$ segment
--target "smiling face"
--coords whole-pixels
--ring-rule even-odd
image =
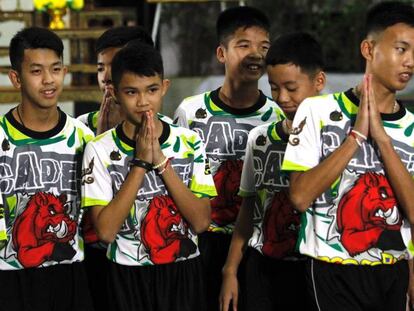
[[[407,85],[413,74],[414,60],[414,28],[401,22],[387,28],[379,34],[372,34],[368,39],[363,41],[361,45],[361,51],[367,61],[367,73],[373,74],[373,82],[381,85],[385,88],[392,92],[398,91],[404,89]]]
[[[276,101],[290,120],[292,120],[299,105],[305,98],[318,95],[323,88],[325,83],[324,73],[320,71],[316,74],[312,76],[302,71],[300,67],[291,63],[286,64],[278,64],[273,66],[271,65],[267,66],[267,70],[269,82],[271,89],[272,98]]]
[[[221,63],[225,64],[226,74],[234,79],[242,81],[256,81],[263,75],[265,68],[265,57],[270,45],[268,32],[261,28],[256,26],[245,28],[238,28],[235,32],[229,39],[226,45],[220,45],[217,49],[217,58]]]
[[[47,49],[27,49],[25,50],[20,72],[12,70],[8,73],[11,81],[15,87],[21,90],[22,103],[41,108],[49,108],[57,105],[59,95],[61,94],[63,87],[63,82],[66,71],[66,67],[63,66],[62,60],[53,50]]]
[[[168,89],[169,84],[169,80],[162,79],[158,74],[150,77],[140,76],[130,72],[124,73],[116,91],[116,96],[118,101],[125,112],[127,121],[135,125],[140,125],[145,112],[150,110],[154,113],[154,117],[160,111],[163,97]]]

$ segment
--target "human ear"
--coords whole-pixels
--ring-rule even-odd
[[[171,83],[169,79],[163,79],[162,84],[163,87],[162,96],[164,96],[169,88],[170,84]]]
[[[21,83],[20,79],[19,74],[16,70],[10,70],[8,74],[8,76],[12,84],[16,89],[20,89],[21,87]]]
[[[221,63],[225,63],[225,47],[223,45],[219,45],[216,50],[216,56],[219,62]]]
[[[315,87],[318,93],[322,91],[324,88],[326,84],[326,75],[324,71],[321,71],[317,73],[314,79],[315,85]]]
[[[372,60],[373,56],[373,51],[374,41],[372,40],[365,39],[361,42],[360,46],[360,50],[363,57],[368,61]]]

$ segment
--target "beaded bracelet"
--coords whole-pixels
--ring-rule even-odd
[[[151,168],[156,169],[157,169],[161,167],[162,166],[167,163],[168,159],[166,156],[163,161],[156,165]]]
[[[355,134],[364,140],[367,140],[367,137],[358,131],[353,129],[353,130],[350,131]]]
[[[165,172],[167,168],[170,163],[170,159],[167,158],[167,160],[164,167],[161,171],[158,172],[159,175],[161,175]]]
[[[357,143],[359,147],[362,147],[362,144],[359,139],[356,133],[353,132],[355,131],[351,131],[349,134],[349,136],[353,137]]]

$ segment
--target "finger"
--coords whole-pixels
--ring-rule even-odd
[[[228,308],[230,301],[227,296],[227,295],[223,297],[220,304],[220,310],[223,311],[228,311]]]
[[[232,302],[233,307],[233,311],[237,311],[238,305],[238,295],[239,294],[235,293],[234,292],[232,301],[233,303]]]
[[[148,111],[146,111],[145,114],[146,119],[147,123],[147,127],[150,128],[152,127],[152,120],[150,116],[150,112]]]
[[[361,103],[362,105],[361,109],[362,108],[364,110],[368,108],[369,96],[368,89],[369,91],[369,86],[368,75],[364,75],[363,84],[363,91],[361,95],[362,99]]]

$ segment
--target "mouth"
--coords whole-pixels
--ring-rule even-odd
[[[47,229],[47,232],[55,234],[57,238],[61,239],[65,237],[67,235],[68,231],[68,227],[65,221],[62,220],[61,223],[60,223],[55,226],[49,225]]]
[[[262,72],[263,68],[264,68],[264,64],[260,62],[246,62],[244,65],[244,67],[250,71],[255,73],[258,72]]]
[[[49,98],[53,98],[55,96],[56,90],[55,88],[51,89],[43,90],[40,92],[42,93],[44,97]]]
[[[386,224],[391,225],[395,225],[399,223],[400,217],[399,212],[397,206],[395,206],[391,209],[389,209],[384,212],[380,207],[376,212],[374,216],[381,218],[384,220],[385,220]]]
[[[409,82],[409,81],[411,78],[413,74],[414,73],[408,72],[402,72],[404,73],[400,73],[399,76],[400,81],[405,83]]]
[[[170,230],[171,232],[175,232],[179,233],[183,235],[185,234],[185,230],[184,226],[182,222],[181,221],[178,225],[174,224],[172,225]]]

